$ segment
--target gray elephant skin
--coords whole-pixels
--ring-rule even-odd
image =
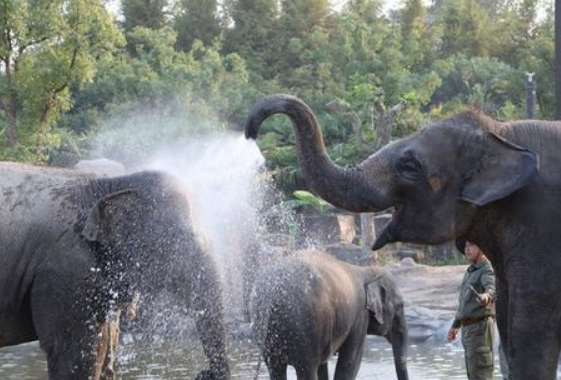
[[[252,331],[268,368],[271,380],[286,380],[287,364],[295,368],[298,380],[328,380],[327,360],[334,354],[339,353],[334,376],[334,380],[352,380],[356,378],[362,358],[366,334],[384,336],[392,345],[398,380],[407,380],[407,327],[404,314],[403,300],[392,276],[380,267],[359,267],[342,262],[326,254],[313,251],[304,251],[285,257],[265,268],[259,275],[254,283],[251,300]]]
[[[558,213],[561,208],[561,123],[531,120],[499,122],[475,111],[469,111],[432,123],[411,136],[392,142],[356,166],[343,168],[333,163],[327,154],[317,120],[312,110],[300,100],[288,95],[271,95],[256,104],[250,113],[246,126],[246,136],[255,138],[262,122],[271,115],[279,113],[289,115],[296,132],[297,154],[303,177],[313,191],[336,206],[356,212],[375,212],[394,206],[393,216],[372,248],[377,249],[390,242],[400,241],[427,244],[438,244],[455,239],[459,242],[469,240],[480,246],[490,259],[497,275],[498,298],[497,305],[497,320],[503,346],[510,364],[512,380],[555,380],[561,341],[561,253],[561,226]]]
[[[225,330],[223,322],[220,284],[215,266],[192,222],[189,200],[182,186],[168,176],[154,172],[143,172],[115,178],[98,178],[68,170],[43,168],[2,162],[0,169],[1,186],[0,229],[0,347],[38,340],[47,356],[49,379],[56,380],[113,379],[116,375],[112,367],[118,336],[119,313],[131,304],[136,295],[140,295],[140,307],[149,307],[152,300],[165,293],[186,313],[193,312],[197,330],[211,367],[197,375],[201,379],[228,379],[229,371],[225,350]]]

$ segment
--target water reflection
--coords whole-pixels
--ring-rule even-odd
[[[121,346],[119,371],[121,380],[182,380],[193,377],[206,366],[206,359],[199,344],[189,344],[189,348],[185,348],[185,343],[177,342],[156,342],[144,343],[128,339]],[[447,344],[439,347],[428,345],[411,345],[409,353],[409,371],[411,379],[428,380],[443,380],[466,379],[463,352],[460,347]],[[40,380],[47,379],[45,358],[37,343],[0,349],[0,380]],[[363,360],[358,376],[358,380],[389,380],[396,379],[391,348],[389,344],[379,338],[368,337]],[[229,349],[231,357],[233,379],[252,380],[255,376],[259,355],[255,347],[248,343],[232,342]],[[260,368],[259,379],[269,379],[264,364]],[[334,374],[335,359],[329,363],[330,378]],[[289,380],[296,380],[295,372],[289,367]],[[495,368],[495,379],[500,380],[497,362]]]

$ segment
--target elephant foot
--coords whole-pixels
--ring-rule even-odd
[[[227,380],[230,378],[229,373],[229,371],[220,371],[218,372],[207,369],[200,372],[195,378],[195,380]]]

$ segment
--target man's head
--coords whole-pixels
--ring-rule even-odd
[[[484,253],[481,250],[477,245],[469,241],[466,241],[465,244],[464,253],[467,259],[471,262],[475,264],[479,263],[485,259]]]

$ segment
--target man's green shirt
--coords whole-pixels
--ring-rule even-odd
[[[494,302],[495,296],[495,275],[489,260],[485,259],[480,263],[476,264],[472,264],[468,267],[463,279],[458,300],[459,304],[455,319],[452,326],[456,328],[461,327],[461,320],[467,318],[476,318],[493,314],[493,302],[491,302],[485,307],[478,303],[476,296],[470,288],[470,284],[480,294],[488,294]]]

